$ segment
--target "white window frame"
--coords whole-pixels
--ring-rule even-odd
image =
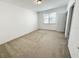
[[[53,22],[51,23],[50,20],[51,22],[50,17],[50,15],[53,13],[49,13],[51,14],[44,14],[44,19],[43,23],[46,24],[57,24],[56,23],[56,20],[55,22],[55,23]],[[45,23],[45,15],[48,15],[48,23]],[[55,12],[52,14],[56,14],[56,12]],[[55,15],[55,19],[56,19],[56,15]]]

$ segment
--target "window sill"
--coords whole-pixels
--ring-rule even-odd
[[[49,25],[56,25],[56,23],[44,23],[42,24]]]

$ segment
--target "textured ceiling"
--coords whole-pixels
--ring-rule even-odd
[[[38,5],[37,5],[32,1],[34,0],[0,0],[1,1],[7,2],[13,4],[17,5],[18,6],[31,9],[35,11],[42,11],[55,8],[58,7],[60,7],[68,4],[68,0],[43,0],[42,4]]]

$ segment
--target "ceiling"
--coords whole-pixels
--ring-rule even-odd
[[[34,0],[0,0],[1,1],[7,2],[13,4],[17,5],[18,6],[31,9],[35,11],[42,11],[55,8],[63,6],[68,4],[68,0],[43,0],[42,4],[38,5],[37,5],[32,1]]]

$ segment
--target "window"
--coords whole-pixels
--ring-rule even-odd
[[[52,13],[50,14],[44,14],[44,23],[47,24],[51,24],[56,23],[56,13]]]

